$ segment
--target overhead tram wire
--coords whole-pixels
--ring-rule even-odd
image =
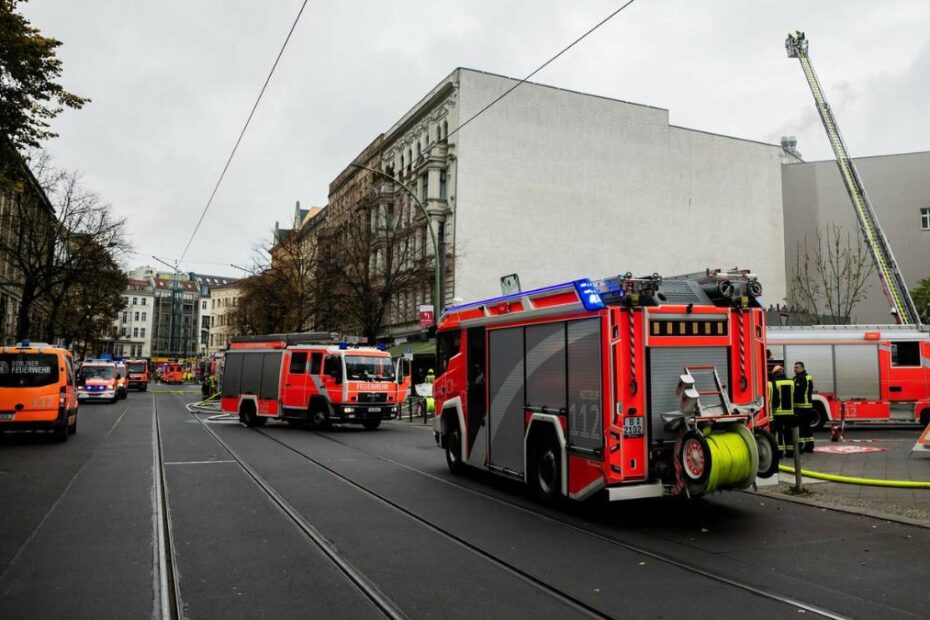
[[[569,50],[616,16],[632,4],[636,0],[629,0],[577,38],[522,79],[512,86],[473,115],[460,124],[446,135],[445,139],[459,131],[497,103],[503,99]]]
[[[175,263],[179,265],[184,259],[215,197],[248,127],[284,52],[299,21],[309,1],[303,0],[302,4],[279,51],[242,129],[202,212],[180,257]]]
[[[485,106],[445,135],[443,139],[447,140],[449,136],[454,135],[482,114],[495,105],[550,64],[631,5],[636,0],[629,0],[604,18],[534,70]],[[426,152],[439,142],[438,138],[424,148]],[[350,167],[359,165],[361,155],[351,163]]]

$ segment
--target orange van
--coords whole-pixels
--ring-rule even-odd
[[[119,397],[119,379],[117,365],[111,361],[86,361],[81,364],[77,374],[77,394],[79,400],[105,400],[111,403],[116,402]]]
[[[169,384],[175,384],[173,383],[182,384],[184,381],[184,373],[185,367],[181,364],[171,363],[173,364],[167,364],[162,375],[162,382]]]
[[[65,349],[43,344],[31,344],[27,341],[18,346],[0,347],[0,430],[46,430],[52,432],[56,441],[66,442],[69,434],[75,434],[77,427],[78,402],[76,392],[75,366],[71,353]]]

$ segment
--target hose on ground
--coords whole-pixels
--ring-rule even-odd
[[[930,481],[918,481],[892,480],[861,478],[843,476],[801,469],[801,474],[806,477],[840,483],[895,488],[926,489],[930,489]],[[788,473],[794,474],[795,469],[786,465],[779,465],[779,470]]]

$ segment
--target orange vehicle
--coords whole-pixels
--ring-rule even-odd
[[[119,379],[117,365],[111,361],[86,361],[81,364],[77,374],[77,394],[79,400],[104,400],[114,403],[119,397]]]
[[[286,420],[297,426],[308,424],[316,428],[326,428],[332,423],[362,424],[366,430],[376,429],[382,421],[398,417],[400,404],[406,396],[410,385],[410,375],[397,365],[404,361],[395,362],[387,351],[374,348],[349,348],[346,344],[332,345],[333,339],[329,333],[297,333],[234,337],[226,354],[221,389],[221,407],[224,412],[238,413],[241,421],[249,426],[263,425],[269,418]]]
[[[68,435],[76,433],[77,425],[78,403],[73,358],[70,352],[64,349],[43,344],[30,344],[26,341],[19,346],[0,348],[0,430],[47,430],[52,432],[56,441],[62,442],[67,441]]]
[[[170,384],[182,384],[184,380],[184,366],[181,364],[167,364],[162,374],[162,382]]]
[[[128,394],[129,383],[128,370],[124,363],[117,363],[117,394],[119,399],[125,399]]]
[[[125,361],[128,372],[128,385],[129,389],[136,389],[142,391],[146,391],[149,380],[149,371],[148,362],[143,359],[130,359]]]

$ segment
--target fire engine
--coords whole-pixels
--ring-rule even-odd
[[[149,380],[149,373],[148,362],[144,359],[129,359],[125,361],[129,374],[129,389],[135,388],[141,391],[146,391]]]
[[[816,392],[813,396],[816,419],[811,425],[821,429],[827,421],[836,422],[842,419],[852,422],[902,422],[930,424],[930,334],[920,328],[906,325],[827,325],[802,327],[769,327],[767,332],[772,361],[784,363],[787,370],[796,362],[803,362],[813,379]]]
[[[249,426],[263,425],[268,419],[282,419],[298,426],[309,423],[312,427],[325,428],[334,422],[361,424],[368,430],[376,429],[385,420],[397,417],[401,403],[406,397],[410,381],[409,373],[403,371],[400,360],[396,367],[388,352],[375,348],[349,348],[345,342],[333,346],[334,337],[330,333],[313,332],[237,337],[232,339],[226,352],[221,387],[221,407],[224,412],[238,414],[242,422]]]
[[[701,273],[664,279],[657,275],[636,279],[630,274],[594,281],[584,279],[446,308],[438,324],[438,375],[433,388],[438,413],[433,426],[451,472],[460,473],[466,464],[527,483],[544,501],[564,497],[581,500],[602,492],[610,501],[676,495],[698,497],[716,490],[745,488],[776,473],[779,459],[768,426],[766,403],[765,318],[760,303],[761,285],[752,273],[735,270],[707,270]]]

